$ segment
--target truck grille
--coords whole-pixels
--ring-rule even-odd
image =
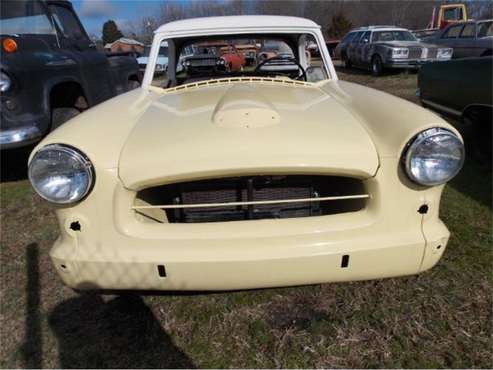
[[[135,211],[145,216],[148,209],[164,212],[158,219],[173,223],[190,223],[292,218],[327,215],[361,210],[365,207],[367,195],[361,180],[346,177],[301,175],[285,175],[281,176],[247,176],[177,183],[144,189],[137,194]]]

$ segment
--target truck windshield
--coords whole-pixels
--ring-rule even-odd
[[[373,33],[373,42],[382,41],[415,41],[417,40],[411,32],[407,31],[378,31]]]
[[[37,1],[27,0],[2,0],[0,3],[0,34],[54,34],[55,31],[50,21],[41,5]]]

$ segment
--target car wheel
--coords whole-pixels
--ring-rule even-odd
[[[349,69],[353,66],[352,65],[350,59],[345,55],[343,55],[342,60],[344,68]]]
[[[51,129],[53,130],[72,118],[81,113],[78,109],[65,107],[60,107],[62,108],[56,108],[52,110],[51,125]]]
[[[371,68],[372,74],[375,76],[379,76],[382,74],[383,70],[383,64],[381,59],[380,56],[376,55],[372,58]]]
[[[130,91],[139,87],[140,87],[140,83],[138,81],[134,80],[129,80],[127,84],[128,91]]]

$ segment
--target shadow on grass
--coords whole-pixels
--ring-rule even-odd
[[[25,323],[25,339],[21,349],[22,357],[26,368],[42,368],[42,342],[40,318],[40,295],[39,272],[39,254],[38,245],[34,243],[26,246],[26,268],[27,276],[26,293],[27,297]]]
[[[462,169],[459,173],[449,184],[458,191],[464,194],[478,202],[492,209],[493,208],[492,201],[492,194],[491,190],[493,185],[492,180],[492,168],[488,165],[482,165],[471,159],[467,158]]]
[[[26,147],[4,150],[0,150],[0,182],[17,181],[27,179],[27,164],[29,156],[35,145],[31,145]]]
[[[59,354],[59,367],[64,368],[191,368],[195,367],[191,360],[173,344],[170,338],[165,332],[150,309],[143,301],[141,297],[131,295],[119,296],[105,303],[101,296],[93,294],[84,294],[76,298],[71,299],[62,303],[56,307],[49,317],[49,323],[58,340]]]

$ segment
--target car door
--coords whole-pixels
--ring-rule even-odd
[[[109,71],[109,64],[106,55],[96,50],[70,6],[62,3],[55,2],[48,5],[54,23],[60,36],[60,45],[63,52],[77,62],[82,78],[82,83],[89,105],[93,105],[115,96],[118,86],[113,85]]]
[[[359,64],[363,66],[369,66],[370,63],[369,58],[370,42],[371,35],[371,31],[366,31],[362,36],[359,42],[359,46],[358,63]]]
[[[361,31],[356,33],[355,37],[352,39],[347,48],[347,58],[352,62],[356,63],[359,41],[364,32]]]

